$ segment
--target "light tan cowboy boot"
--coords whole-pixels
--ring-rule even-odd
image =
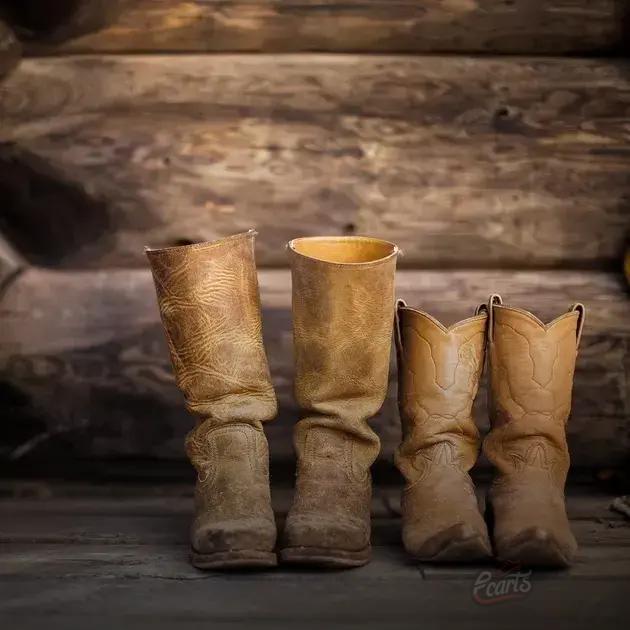
[[[159,306],[178,387],[184,393],[187,409],[197,417],[197,424],[186,439],[187,453],[198,473],[195,496],[195,516],[191,531],[192,563],[202,569],[275,565],[276,526],[271,506],[268,467],[268,448],[262,424],[276,416],[277,406],[262,340],[259,296],[254,256],[254,230],[212,242],[147,251],[155,283]]]
[[[384,401],[387,389],[394,308],[394,274],[398,251],[395,245],[378,239],[365,237],[316,237],[292,240],[289,245],[293,284],[293,318],[296,374],[295,395],[303,416],[295,427],[294,440],[298,460],[295,498],[287,518],[280,557],[283,561],[341,568],[364,565],[370,559],[370,518],[371,486],[370,467],[378,455],[381,442],[366,421],[378,412]]]
[[[484,363],[487,321],[486,305],[479,307],[474,315],[447,328],[427,313],[409,307],[401,299],[397,303],[395,333],[398,362],[398,394],[403,433],[403,440],[396,454],[396,464],[406,481],[402,499],[402,535],[405,548],[414,558],[427,561],[470,561],[489,557],[492,553],[486,525],[480,512],[469,471],[477,460],[481,439],[472,414],[472,409]]]
[[[483,444],[483,451],[498,471],[487,495],[488,513],[495,552],[500,560],[514,562],[524,566],[567,566],[577,550],[575,538],[571,532],[565,508],[564,487],[570,462],[565,433],[565,426],[570,413],[573,378],[577,352],[584,321],[585,306],[576,303],[568,312],[546,325],[528,311],[503,305],[500,296],[491,296],[489,308],[489,409],[491,429]]]

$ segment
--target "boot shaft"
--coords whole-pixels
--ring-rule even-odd
[[[580,304],[573,305],[568,312],[546,324],[525,310],[503,305],[499,296],[492,296],[490,305],[489,342],[489,409],[491,431],[484,445],[485,452],[500,471],[509,474],[526,468],[551,473],[563,485],[569,465],[565,428],[570,412],[574,371],[584,317],[584,307]]]
[[[292,272],[293,322],[295,358],[295,394],[298,403],[305,413],[333,417],[342,422],[346,419],[364,420],[377,413],[383,403],[387,389],[394,304],[394,278],[397,250],[395,245],[381,240],[364,237],[331,238],[317,237],[292,240],[288,245]]]
[[[368,237],[311,237],[292,240],[288,248],[292,272],[293,324],[295,363],[295,396],[303,416],[295,430],[295,445],[300,465],[316,466],[319,461],[325,467],[334,462],[340,473],[364,479],[369,467],[376,457],[380,446],[378,438],[366,421],[380,410],[387,392],[394,307],[394,275],[398,249],[392,243]]]
[[[396,456],[397,464],[409,483],[417,481],[434,466],[456,466],[467,472],[475,462],[479,446],[479,434],[472,415],[472,409],[484,363],[487,320],[485,305],[477,310],[474,316],[459,322],[447,328],[429,314],[407,307],[403,300],[398,301],[395,334],[397,343],[399,408],[404,438]]]
[[[259,295],[254,256],[254,230],[214,242],[146,251],[152,269],[159,307],[178,387],[184,393],[187,409],[201,419],[210,419],[214,425],[241,422],[256,424],[272,419],[276,413],[276,401],[263,344]]]

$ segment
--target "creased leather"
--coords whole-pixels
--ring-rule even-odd
[[[574,556],[577,546],[567,518],[564,497],[564,487],[570,462],[565,429],[570,412],[573,380],[583,308],[580,304],[546,326],[528,311],[499,304],[490,304],[493,323],[489,335],[489,370],[490,374],[489,407],[491,429],[483,444],[484,453],[498,471],[489,491],[488,500],[493,522],[493,541],[498,557],[525,563],[555,564],[554,556],[564,558],[564,564]]]
[[[479,509],[469,471],[476,461],[480,444],[480,437],[472,415],[472,409],[484,363],[487,319],[487,314],[482,312],[447,328],[428,314],[408,307],[400,300],[397,310],[396,336],[398,349],[398,394],[403,440],[396,454],[395,461],[406,482],[402,500],[403,542],[408,553],[420,559],[431,560],[442,559],[453,560],[473,559],[489,555],[491,551],[487,530]]]
[[[192,547],[198,554],[240,550],[273,551],[276,531],[271,505],[268,472],[268,446],[261,424],[276,417],[277,407],[262,339],[260,305],[254,255],[254,231],[213,242],[147,251],[155,283],[159,307],[178,387],[184,394],[187,409],[197,417],[197,425],[186,438],[187,453],[198,474],[195,495],[196,512],[191,532]]]
[[[371,483],[369,469],[379,452],[380,444],[378,437],[368,424],[368,420],[378,412],[384,401],[387,389],[394,301],[394,278],[397,250],[394,244],[365,237],[328,238],[317,237],[294,240],[288,245],[292,274],[294,347],[295,351],[295,394],[302,416],[294,430],[294,442],[298,460],[295,498],[287,519],[284,535],[284,547],[308,547],[334,551],[360,551],[369,547]]]

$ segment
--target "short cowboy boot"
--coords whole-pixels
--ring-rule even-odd
[[[370,520],[371,486],[370,467],[379,453],[380,441],[367,422],[382,407],[387,391],[394,307],[394,275],[398,250],[394,244],[368,237],[314,238],[295,239],[288,244],[292,271],[295,362],[295,394],[303,416],[295,426],[294,441],[298,460],[295,497],[287,518],[280,557],[283,561],[340,568],[364,565],[370,559]]]
[[[186,451],[198,474],[195,495],[195,516],[191,531],[192,564],[203,569],[276,565],[275,545],[276,528],[271,505],[268,469],[268,446],[261,424],[274,418],[277,408],[262,339],[259,295],[254,257],[254,231],[213,242],[147,251],[156,287],[158,302],[178,387],[184,393],[187,409],[197,417],[197,424],[186,439]]]
[[[402,535],[405,548],[414,558],[426,561],[471,561],[487,558],[492,552],[486,525],[480,511],[469,471],[477,460],[481,439],[472,414],[472,409],[484,363],[487,322],[487,310],[484,304],[475,315],[447,328],[427,313],[408,307],[403,300],[397,302],[395,333],[398,363],[398,395],[403,434],[403,440],[396,454],[396,464],[406,481],[402,499]]]
[[[564,489],[570,462],[566,439],[565,426],[570,413],[574,370],[585,314],[584,305],[576,304],[567,312],[546,325],[528,311],[503,305],[500,296],[491,297],[489,308],[489,409],[491,429],[483,444],[484,453],[496,469],[496,475],[488,493],[487,501],[489,521],[495,552],[499,560],[517,563],[521,566],[567,567],[578,547],[570,528],[565,506]]]

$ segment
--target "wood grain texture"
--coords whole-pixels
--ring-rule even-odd
[[[74,501],[61,510],[48,502],[48,510],[40,508],[33,512],[29,510],[29,504],[23,505],[2,501],[0,505],[8,512],[0,521],[0,544],[21,544],[37,542],[39,544],[182,545],[186,543],[192,514],[192,500],[188,499],[185,508],[176,512],[162,504],[162,512],[146,515],[142,514],[142,498],[137,501],[141,505],[132,513],[122,514],[114,509],[95,514],[83,513],[81,501]],[[622,521],[599,518],[601,519],[573,521],[572,528],[581,546],[625,546],[630,548],[630,525]],[[394,545],[400,542],[400,519],[372,513],[373,525],[372,545]],[[276,517],[284,518],[286,511],[281,512],[275,511]],[[291,491],[285,492],[289,505]],[[400,496],[400,489],[396,487],[395,494]],[[71,513],[65,509],[75,507]]]
[[[258,0],[124,0],[120,16],[110,27],[95,34],[72,40],[58,47],[38,46],[31,51],[37,53],[194,51],[213,52],[239,51],[266,52],[323,51],[340,52],[475,52],[548,54],[617,52],[624,44],[624,13],[628,8],[625,0],[452,0]]]
[[[101,480],[70,483],[56,479],[4,479],[0,481],[2,515],[0,519],[0,538],[16,542],[20,533],[20,523],[32,519],[45,524],[45,515],[57,517],[64,514],[97,519],[109,515],[125,518],[189,515],[193,512],[194,472],[188,465],[189,478],[176,481],[153,483],[151,485],[117,481],[106,483]],[[622,514],[609,509],[614,497],[590,479],[587,484],[575,483],[570,478],[566,491],[566,508],[570,521],[606,523],[612,529],[627,521]],[[394,483],[378,483],[373,486],[371,510],[372,518],[385,519],[399,518],[401,514],[401,478],[397,477]],[[293,480],[280,480],[273,478],[272,501],[274,512],[279,515],[286,515],[292,503]],[[484,504],[488,483],[477,479],[475,488],[480,507]]]
[[[4,457],[16,459],[28,454],[45,453],[54,446],[56,454],[79,454],[85,457],[183,457],[183,437],[192,424],[173,381],[149,272],[142,270],[64,272],[29,269],[12,282],[0,303],[0,390],[3,395],[3,414],[12,421],[2,424],[1,441]],[[626,461],[630,450],[630,402],[627,384],[630,350],[630,305],[620,277],[600,273],[562,272],[407,272],[398,274],[398,294],[449,324],[470,314],[492,291],[503,293],[506,302],[528,307],[546,320],[558,315],[578,299],[588,304],[588,321],[575,379],[573,414],[569,426],[569,436],[574,466],[616,466]],[[272,456],[277,460],[292,458],[291,428],[298,415],[292,396],[292,352],[289,272],[279,270],[260,273],[265,342],[281,410],[278,420],[268,426]],[[374,424],[383,440],[383,457],[390,458],[401,437],[396,402],[395,369],[386,403]],[[477,398],[477,420],[486,429],[485,395]]]
[[[404,251],[401,266],[618,268],[630,224],[630,160],[628,121],[630,114],[630,63],[599,60],[439,57],[221,55],[217,56],[84,57],[26,60],[0,89],[0,141],[0,193],[7,202],[0,224],[36,265],[72,267],[144,265],[142,246],[203,241],[256,226],[260,232],[259,265],[285,266],[284,243],[290,238],[306,234],[373,233],[397,242]]]
[[[74,629],[106,630],[133,625],[138,628],[196,630],[202,627],[217,629],[240,627],[257,628],[299,627],[308,630],[325,627],[410,628],[420,616],[425,626],[446,629],[499,627],[526,630],[551,617],[572,630],[590,630],[594,618],[602,628],[624,628],[630,609],[627,593],[630,570],[630,550],[626,547],[583,547],[576,565],[567,571],[533,572],[531,593],[502,606],[480,606],[471,598],[472,584],[482,570],[491,570],[497,578],[500,572],[494,565],[460,565],[437,567],[409,562],[399,544],[374,547],[370,564],[355,570],[335,573],[282,568],[266,572],[236,573],[200,572],[189,565],[186,545],[51,545],[35,544],[5,545],[0,573],[2,592],[0,617],[8,622],[19,618],[19,630],[38,630],[47,626]]]

